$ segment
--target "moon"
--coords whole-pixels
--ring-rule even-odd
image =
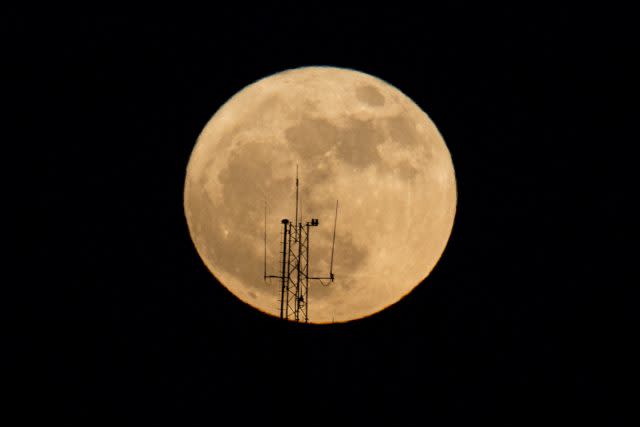
[[[339,200],[333,269],[335,281],[326,286],[314,281],[310,282],[308,314],[310,323],[346,322],[371,315],[397,302],[427,278],[442,255],[452,230],[457,202],[456,180],[450,153],[441,135],[426,113],[401,91],[379,78],[351,69],[313,66],[287,70],[256,81],[238,92],[215,113],[199,135],[187,166],[184,194],[184,210],[190,234],[198,253],[209,270],[237,298],[267,314],[279,316],[280,281],[264,279],[265,201],[266,205],[267,274],[279,273],[283,218],[294,218],[296,167],[299,171],[300,208],[304,220],[320,219],[310,238],[310,274],[326,276],[329,271],[336,200]]]

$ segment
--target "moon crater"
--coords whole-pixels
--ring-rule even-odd
[[[373,86],[368,85],[356,88],[356,97],[361,101],[371,106],[383,106],[385,102],[384,96]]]

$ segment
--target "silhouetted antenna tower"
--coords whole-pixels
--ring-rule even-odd
[[[316,280],[326,287],[335,280],[333,272],[333,262],[338,206],[338,200],[336,203],[329,275],[325,276],[310,276],[309,269],[310,233],[312,227],[319,226],[319,220],[315,218],[303,223],[301,208],[299,211],[299,187],[298,170],[296,166],[296,200],[294,220],[282,219],[283,230],[281,258],[281,273],[277,275],[267,275],[266,251],[267,247],[267,207],[265,202],[264,264],[264,280],[275,278],[280,280],[281,285],[279,302],[280,306],[280,318],[298,322],[302,321],[306,323],[309,319],[308,314],[309,300],[308,293],[310,281]]]

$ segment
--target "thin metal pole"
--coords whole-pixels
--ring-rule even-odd
[[[309,257],[310,235],[309,231],[310,229],[308,221],[306,227],[307,233],[306,238],[307,242],[306,249],[306,267],[305,272],[306,270],[305,279],[306,280],[305,287],[305,323],[308,323],[308,303],[309,299],[308,295],[309,281]]]
[[[297,264],[296,271],[297,269],[296,290],[296,312],[295,310],[296,316],[295,315],[296,321],[299,321],[300,301],[301,289],[300,291],[301,273],[300,268],[302,248],[302,224],[298,224],[298,255]]]
[[[332,270],[334,254],[335,241],[336,231],[337,220],[338,206],[338,200],[336,200],[336,207],[334,219],[334,223],[333,238],[331,254],[330,271],[330,277],[333,282],[333,275]]]
[[[290,258],[291,256],[291,244],[292,228],[292,224],[293,223],[289,222],[289,249],[287,252],[287,259],[286,266],[287,264],[286,283],[286,294],[287,300],[285,308],[285,316],[288,320],[289,316],[289,312],[290,290],[290,286],[291,278],[290,280],[291,270]]]
[[[283,318],[284,310],[284,302],[286,283],[288,279],[285,275],[285,271],[287,263],[286,262],[288,250],[287,252],[287,224],[288,222],[285,218],[282,222],[284,226],[283,242],[282,263],[282,285],[281,290],[280,313],[280,318]]]
[[[298,165],[296,165],[296,198],[295,217],[295,223],[297,226],[298,222],[298,191],[299,187],[298,170]]]
[[[266,282],[266,276],[267,276],[266,272],[267,260],[266,254],[267,248],[267,204],[265,199],[264,210],[264,279]]]

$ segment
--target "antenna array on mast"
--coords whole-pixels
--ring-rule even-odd
[[[298,166],[296,166],[296,200],[294,221],[285,218],[280,221],[283,226],[281,260],[281,271],[279,275],[273,275],[267,274],[266,250],[267,246],[267,206],[265,201],[264,263],[264,280],[271,279],[280,279],[280,318],[298,322],[302,321],[306,323],[310,320],[308,314],[309,300],[309,282],[315,280],[326,286],[334,281],[333,264],[338,206],[337,200],[335,214],[331,253],[330,270],[328,276],[310,276],[309,269],[310,234],[312,227],[319,226],[319,221],[316,217],[306,222],[302,222],[302,213],[299,209],[299,189]]]

